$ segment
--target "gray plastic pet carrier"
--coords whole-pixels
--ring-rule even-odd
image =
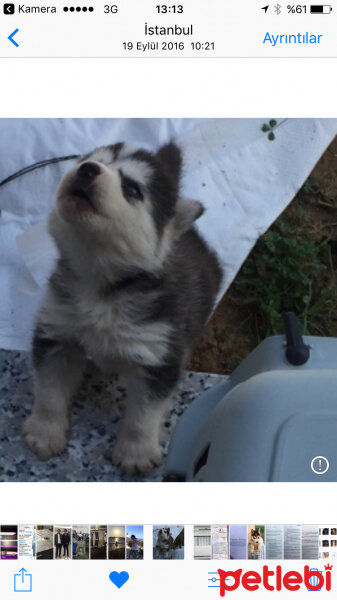
[[[164,469],[164,481],[337,481],[337,338],[311,337],[302,338],[298,331],[295,316],[288,312],[285,316],[286,338],[282,335],[266,338],[241,364],[225,382],[200,395],[185,412],[174,431]]]

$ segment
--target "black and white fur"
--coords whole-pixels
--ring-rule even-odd
[[[161,528],[158,532],[154,555],[154,559],[169,559],[169,551],[174,547],[174,541],[169,528]]]
[[[49,230],[58,247],[60,258],[50,280],[38,317],[33,342],[33,358],[35,374],[35,402],[31,415],[25,423],[24,432],[28,445],[43,460],[62,453],[66,446],[69,402],[81,380],[86,358],[90,358],[105,372],[124,372],[127,378],[128,394],[126,411],[111,459],[130,474],[137,472],[145,474],[161,461],[159,438],[160,424],[170,405],[170,397],[177,384],[191,344],[201,332],[210,315],[219,288],[221,273],[216,257],[193,228],[193,223],[204,212],[200,202],[182,199],[179,192],[181,169],[181,152],[173,142],[164,146],[155,154],[120,143],[98,149],[81,159],[64,177],[59,187],[55,204],[49,219]]]

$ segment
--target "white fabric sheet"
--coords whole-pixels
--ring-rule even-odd
[[[337,133],[337,119],[279,119],[274,141],[269,141],[261,128],[266,119],[215,119],[203,120],[181,119],[2,119],[0,123],[0,180],[30,164],[47,158],[77,153],[85,153],[100,145],[124,141],[153,150],[172,138],[183,147],[184,155],[183,195],[202,201],[207,210],[197,223],[199,230],[218,255],[225,271],[220,297],[226,290],[258,238],[272,223],[292,199],[311,171],[317,161]],[[11,350],[29,350],[34,319],[46,280],[54,263],[56,251],[45,227],[45,219],[51,207],[59,180],[69,163],[48,166],[28,174],[0,188],[0,287],[1,291],[0,314],[0,347]]]

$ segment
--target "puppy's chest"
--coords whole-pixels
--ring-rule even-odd
[[[96,298],[80,298],[76,303],[77,335],[87,354],[95,360],[105,359],[110,356],[124,359],[142,364],[155,365],[160,363],[167,351],[170,328],[169,323],[145,321],[142,314],[142,304],[137,297],[126,297],[122,297],[107,301]]]

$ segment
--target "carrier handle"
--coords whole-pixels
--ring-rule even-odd
[[[283,317],[286,340],[286,348],[285,353],[287,361],[294,366],[299,366],[304,364],[310,359],[310,347],[304,343],[302,335],[300,331],[296,317],[293,312],[284,312]]]

